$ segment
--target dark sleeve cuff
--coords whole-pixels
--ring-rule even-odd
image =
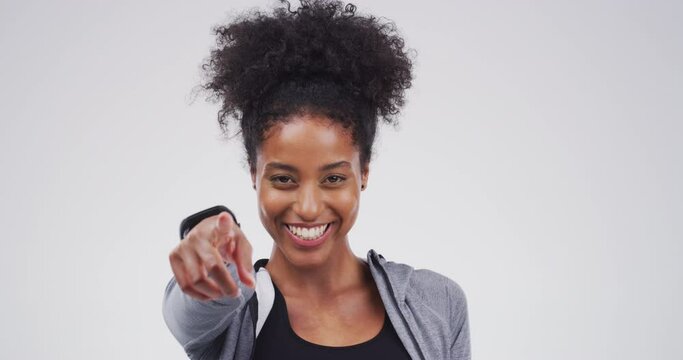
[[[183,220],[180,225],[180,240],[184,239],[188,232],[200,222],[204,219],[212,216],[217,215],[224,211],[229,213],[232,217],[234,222],[239,226],[240,225],[235,216],[234,213],[225,206],[221,205],[219,205],[203,210],[189,216]]]

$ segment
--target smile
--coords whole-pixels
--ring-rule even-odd
[[[307,227],[295,226],[287,224],[285,227],[290,237],[297,245],[308,247],[316,246],[322,243],[329,235],[332,222],[327,224],[311,227]]]

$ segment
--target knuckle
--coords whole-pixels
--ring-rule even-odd
[[[202,235],[200,231],[196,228],[195,228],[186,236],[186,241],[187,239],[188,243],[194,243],[201,239]]]
[[[215,261],[213,261],[211,262],[206,264],[206,268],[211,272],[216,272],[221,269],[222,265]]]
[[[190,243],[194,243],[203,239],[210,237],[213,231],[206,228],[206,225],[202,226],[201,227],[201,223],[197,225],[187,234],[186,238]]]
[[[182,259],[177,248],[175,248],[169,253],[168,257],[170,262],[172,263],[181,261]]]
[[[191,286],[187,283],[183,281],[184,282],[178,282],[178,284],[181,290],[186,293],[191,291],[192,290]]]
[[[194,285],[196,285],[201,283],[204,281],[204,277],[203,274],[199,273],[197,273],[189,276],[189,282]]]

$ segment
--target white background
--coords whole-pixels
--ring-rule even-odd
[[[677,1],[397,1],[357,1],[358,9],[395,20],[409,47],[417,50],[414,87],[408,92],[399,130],[383,127],[359,219],[349,239],[359,257],[374,247],[388,259],[438,271],[456,280],[468,295],[473,359],[683,359],[683,195],[683,109],[683,46],[682,3]],[[184,352],[165,326],[161,313],[163,289],[172,275],[167,255],[178,242],[178,222],[191,213],[218,203],[234,208],[260,259],[269,256],[271,241],[258,219],[255,199],[238,141],[222,142],[215,117],[218,107],[199,98],[192,104],[192,88],[200,82],[199,66],[213,44],[211,27],[250,7],[275,4],[267,1],[3,1],[0,5],[0,223],[3,233],[0,254],[0,348],[5,359],[185,359]]]

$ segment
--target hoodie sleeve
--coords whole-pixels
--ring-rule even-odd
[[[456,283],[452,281],[450,289],[451,294],[449,298],[451,302],[450,304],[451,324],[453,324],[451,339],[452,339],[451,349],[451,355],[450,359],[455,360],[470,360],[471,358],[468,308],[465,294],[461,287]]]
[[[230,325],[232,321],[253,294],[254,290],[242,284],[238,279],[235,266],[227,265],[231,275],[241,289],[241,294],[235,298],[227,296],[219,299],[206,301],[196,299],[186,294],[181,290],[174,277],[167,284],[163,298],[162,311],[165,322],[171,332],[184,349],[188,356],[193,359],[198,358],[205,352],[215,338],[219,336]]]

